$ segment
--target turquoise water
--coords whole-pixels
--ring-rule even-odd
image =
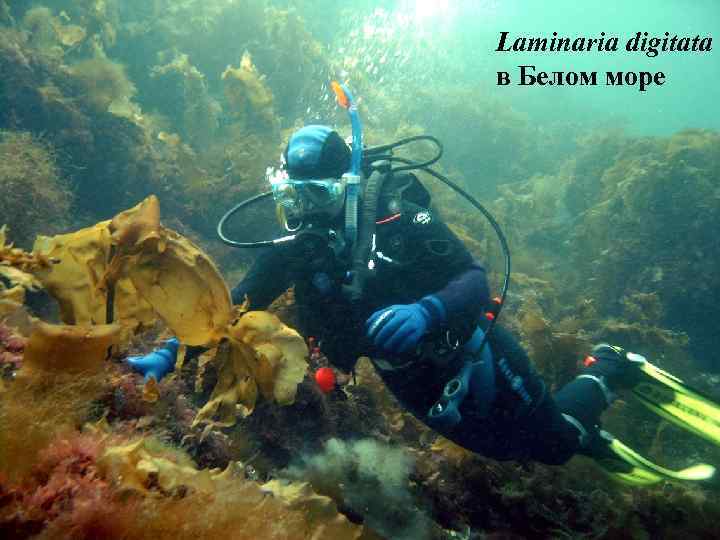
[[[398,81],[409,90],[428,68],[433,69],[434,81],[466,85],[507,100],[517,109],[529,113],[537,123],[562,119],[593,124],[623,124],[633,132],[645,134],[666,134],[690,127],[720,127],[720,113],[714,90],[720,81],[717,37],[720,33],[720,5],[712,0],[692,2],[660,0],[585,2],[564,1],[546,2],[534,0],[434,2],[417,0],[392,4],[359,2],[355,9],[346,4],[352,26],[340,17],[339,34],[379,22],[378,27],[399,25],[398,42],[391,45],[412,49],[417,44],[422,44],[409,63],[396,70],[380,72],[378,77]],[[607,70],[664,72],[668,78],[663,86],[640,93],[636,87],[608,87],[601,83],[596,87],[497,87],[496,71],[517,72],[520,64],[532,64],[545,71],[597,71],[601,82]],[[621,38],[617,52],[544,53],[496,52],[501,31],[509,31],[511,36],[548,37],[554,32],[562,36],[599,38],[601,32]],[[638,31],[661,37],[667,32],[681,36],[714,37],[713,50],[709,52],[661,52],[652,59],[639,52],[626,52],[623,44]],[[397,22],[400,17],[409,20],[406,28]],[[359,47],[371,45],[370,39],[360,42]],[[328,39],[332,37],[332,25],[326,30]],[[386,15],[379,17],[375,9],[383,10]]]

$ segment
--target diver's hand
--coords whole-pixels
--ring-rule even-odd
[[[129,357],[127,359],[128,364],[136,371],[144,375],[146,381],[151,378],[155,378],[158,382],[166,375],[174,370],[179,344],[178,338],[171,338],[166,342],[164,347],[159,348],[146,355]]]
[[[366,322],[366,332],[368,337],[373,340],[375,346],[390,353],[403,353],[413,349],[418,343],[427,330],[431,322],[431,316],[427,309],[418,303],[403,305],[395,305],[376,311]]]

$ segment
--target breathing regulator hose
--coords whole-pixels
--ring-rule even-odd
[[[218,222],[216,230],[218,236],[222,242],[229,246],[237,248],[260,248],[269,247],[285,243],[294,240],[297,235],[290,235],[271,240],[251,242],[241,242],[233,240],[227,237],[224,231],[224,228],[227,222],[233,215],[249,206],[273,195],[272,191],[266,191],[243,201],[234,206],[224,214]]]
[[[385,175],[376,170],[372,173],[365,186],[363,198],[363,206],[357,246],[353,251],[352,258],[351,283],[343,286],[343,291],[348,299],[353,303],[359,302],[362,298],[369,271],[368,265],[371,255],[372,241],[376,228],[376,216],[378,201]]]

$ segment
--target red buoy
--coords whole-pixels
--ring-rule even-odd
[[[336,382],[335,375],[332,369],[328,367],[320,367],[315,373],[315,379],[318,386],[322,392],[327,393],[331,392],[335,387]]]

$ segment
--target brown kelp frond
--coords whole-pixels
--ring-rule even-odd
[[[181,342],[190,345],[214,346],[223,340],[228,340],[213,362],[219,373],[217,384],[209,402],[195,420],[226,426],[234,424],[237,415],[251,413],[259,394],[282,405],[294,402],[297,386],[305,377],[307,349],[302,337],[271,314],[233,309],[228,288],[212,260],[197,246],[181,235],[161,225],[158,199],[152,195],[133,208],[120,213],[113,219],[76,232],[50,238],[42,237],[36,241],[36,250],[42,256],[54,259],[57,263],[37,270],[34,275],[59,302],[65,323],[92,324],[105,321],[108,315],[122,327],[123,343],[127,343],[132,333],[160,319]],[[146,392],[157,400],[157,387]]]

